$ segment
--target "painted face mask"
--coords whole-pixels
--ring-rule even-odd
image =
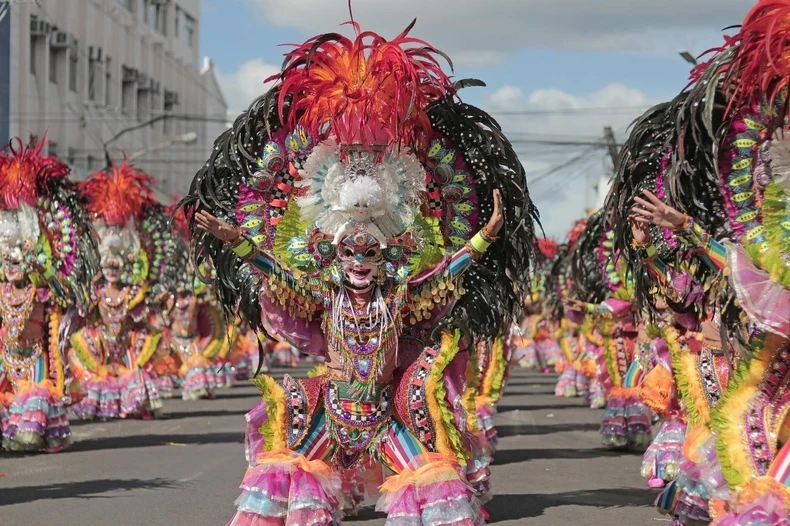
[[[338,248],[338,256],[343,269],[346,282],[356,289],[364,289],[370,286],[379,277],[381,263],[385,259],[378,240],[366,231],[356,230],[342,239]]]

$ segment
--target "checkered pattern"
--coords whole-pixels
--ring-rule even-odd
[[[437,195],[439,198],[435,197],[430,197],[430,202],[429,204],[431,211],[440,211],[442,208],[442,202],[440,198],[441,194],[440,191],[440,186],[434,181],[432,180],[427,183],[426,188],[428,195],[431,196]]]
[[[283,380],[283,384],[286,389],[288,400],[288,417],[289,424],[287,438],[289,448],[292,448],[301,441],[307,429],[307,398],[300,384],[288,375],[286,375]]]
[[[428,376],[430,368],[433,364],[437,356],[436,350],[429,348],[423,352],[417,366],[414,371],[409,388],[409,406],[412,426],[418,438],[429,450],[434,451],[435,447],[432,440],[434,435],[431,420],[428,411],[425,393],[425,381]]]
[[[721,393],[719,384],[711,357],[707,352],[702,352],[699,356],[698,367],[699,375],[702,380],[705,394],[709,404],[712,406],[716,404],[721,397]]]
[[[326,406],[330,413],[335,416],[338,420],[351,424],[353,426],[362,427],[374,425],[379,423],[389,415],[391,406],[392,396],[392,391],[389,387],[382,392],[381,399],[375,412],[367,415],[363,415],[351,413],[345,413],[342,407],[338,396],[337,389],[330,381],[327,387]]]
[[[287,202],[293,190],[295,179],[288,171],[284,171],[272,189],[270,203],[279,200]],[[284,215],[286,208],[277,206],[272,204],[270,208],[270,215],[272,219],[276,219],[280,218]],[[283,185],[286,186],[288,190],[284,190],[279,187]]]

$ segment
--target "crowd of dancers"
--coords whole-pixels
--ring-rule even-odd
[[[672,525],[787,525],[790,500],[790,389],[790,159],[788,85],[790,70],[790,2],[783,0],[762,0],[748,13],[737,33],[704,55],[704,61],[692,71],[689,83],[674,100],[653,107],[635,122],[619,156],[611,188],[602,210],[575,225],[562,245],[545,241],[534,290],[514,353],[515,362],[528,367],[555,366],[561,373],[556,389],[557,396],[586,396],[592,407],[605,407],[600,428],[603,445],[645,451],[641,470],[651,488],[664,488],[655,502],[660,511],[670,516]]]
[[[0,209],[3,448],[57,451],[69,442],[67,409],[80,418],[152,417],[177,386],[185,399],[210,397],[238,371],[253,377],[262,401],[246,416],[246,471],[230,525],[335,524],[375,494],[389,525],[476,525],[484,523],[497,435],[492,420],[511,365],[558,371],[557,396],[582,398],[603,411],[600,432],[605,447],[643,451],[642,473],[674,526],[787,525],[790,506],[790,270],[790,143],[786,139],[790,69],[790,0],[759,0],[736,34],[708,53],[678,97],[651,109],[635,122],[617,163],[613,184],[602,209],[575,224],[562,244],[536,236],[538,215],[528,195],[524,168],[499,126],[486,112],[460,101],[459,91],[483,82],[451,79],[439,63],[446,56],[410,34],[413,24],[390,41],[351,22],[354,37],[323,34],[291,49],[273,83],[219,138],[183,201],[167,210],[153,199],[150,178],[125,163],[96,173],[80,184],[70,183],[67,167],[32,144],[16,143],[0,160]],[[304,378],[252,375],[266,345],[290,364],[303,352],[323,361]]]
[[[72,443],[68,415],[81,419],[154,418],[176,387],[185,400],[214,397],[216,390],[230,385],[236,377],[249,377],[257,369],[259,346],[255,333],[225,319],[210,286],[190,271],[188,240],[183,221],[153,198],[152,179],[125,163],[90,175],[78,185],[70,180],[68,167],[55,157],[42,154],[43,142],[15,140],[0,158],[0,186],[2,190],[0,218],[0,309],[2,345],[0,380],[0,415],[3,450],[57,452]]]

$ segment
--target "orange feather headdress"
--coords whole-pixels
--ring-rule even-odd
[[[452,91],[452,83],[439,64],[435,55],[444,55],[422,40],[407,36],[414,22],[398,36],[389,41],[372,32],[361,32],[357,23],[350,22],[357,35],[353,40],[336,33],[314,37],[287,54],[281,73],[266,80],[278,80],[278,107],[281,121],[291,129],[299,123],[312,132],[327,135],[332,132],[341,144],[411,144],[421,131],[431,128],[424,110],[431,102],[441,99]]]
[[[38,198],[41,193],[46,191],[46,182],[51,179],[66,178],[70,172],[69,167],[54,156],[41,154],[45,140],[38,142],[33,136],[26,145],[18,137],[8,145],[8,152],[0,157],[0,209],[17,209],[24,204],[35,207]]]
[[[148,205],[154,204],[156,200],[152,189],[153,181],[151,177],[124,161],[121,165],[113,166],[104,170],[92,173],[84,182],[80,183],[80,189],[88,200],[86,208],[95,218],[104,220],[107,225],[116,226],[123,226],[131,219],[139,217],[140,212]]]

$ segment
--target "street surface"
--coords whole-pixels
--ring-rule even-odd
[[[177,399],[165,401],[163,418],[153,421],[72,422],[75,445],[61,454],[20,456],[0,453],[0,525],[90,526],[108,524],[115,526],[160,525],[221,526],[232,516],[238,486],[245,469],[243,446],[244,414],[257,403],[256,389],[247,383],[219,393],[218,399],[188,402]],[[600,447],[597,430],[601,411],[587,409],[580,399],[560,399],[552,396],[556,376],[514,369],[496,420],[500,441],[493,468],[494,499],[485,506],[490,514],[489,524],[551,526],[610,524],[625,526],[668,524],[669,520],[656,514],[651,505],[655,494],[638,475],[641,456],[610,452]],[[376,513],[371,505],[347,525],[384,525],[383,515]],[[307,368],[301,367],[291,374],[304,374]]]

